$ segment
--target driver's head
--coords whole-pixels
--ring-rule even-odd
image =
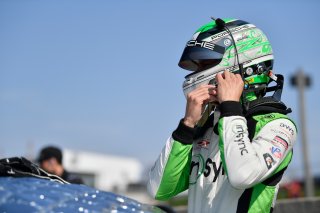
[[[258,28],[252,24],[241,20],[233,19],[223,19],[227,27],[222,27],[216,24],[214,20],[198,29],[187,43],[179,62],[179,66],[184,69],[192,72],[185,77],[183,88],[185,95],[192,91],[199,85],[204,84],[215,83],[215,75],[227,69],[231,72],[239,73],[239,62],[244,67],[242,75],[244,79],[245,83],[244,91],[248,90],[256,85],[267,85],[270,81],[269,73],[273,65],[273,54],[271,46],[265,34]],[[254,92],[247,92],[247,99],[255,99],[264,95],[261,91],[251,90]],[[233,40],[230,34],[232,32]],[[237,51],[234,50],[236,46]],[[226,30],[229,29],[230,33]],[[238,52],[238,58],[236,54]]]
[[[62,165],[62,152],[59,148],[51,146],[47,147],[46,147],[41,150],[39,155],[38,160],[40,167],[50,173],[55,174],[57,167],[61,167]]]

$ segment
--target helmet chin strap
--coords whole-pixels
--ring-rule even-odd
[[[211,113],[215,108],[215,105],[211,103],[208,103],[205,108],[204,113],[203,111],[202,116],[198,122],[197,121],[197,126],[200,127],[201,127],[205,124]]]
[[[243,81],[244,81],[244,75],[243,64],[240,64],[239,62],[239,58],[237,58],[239,67],[240,74]],[[242,104],[246,103],[245,102],[245,97],[244,92],[242,92],[241,99]],[[236,49],[236,46],[235,47]]]

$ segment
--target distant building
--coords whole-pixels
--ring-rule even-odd
[[[97,153],[82,151],[77,151],[65,149],[63,152],[63,164],[67,171],[71,173],[79,175],[84,181],[88,185],[104,191],[109,191],[117,193],[124,193],[128,190],[128,186],[131,184],[140,183],[143,170],[142,164],[137,160],[133,158],[116,156],[106,155]]]

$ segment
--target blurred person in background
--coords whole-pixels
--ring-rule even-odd
[[[185,77],[183,88],[187,100],[184,118],[181,119],[176,129],[171,135],[157,160],[151,170],[148,185],[148,191],[155,199],[166,200],[188,189],[188,213],[199,213],[226,212],[230,213],[241,212],[272,212],[276,199],[280,181],[292,158],[292,149],[296,139],[297,132],[294,122],[286,115],[292,111],[281,100],[284,79],[282,75],[273,73],[273,54],[271,46],[265,34],[253,24],[237,19],[214,19],[211,22],[199,28],[187,43],[180,60],[179,67],[193,72]],[[269,92],[273,92],[272,96],[265,96]]]
[[[58,148],[53,146],[47,146],[49,147],[44,147],[40,152],[38,159],[39,166],[47,172],[58,176],[70,183],[80,184],[84,184],[81,178],[66,171],[66,169],[64,168],[62,163],[63,157],[61,149]]]

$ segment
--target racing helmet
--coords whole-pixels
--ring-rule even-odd
[[[245,97],[250,101],[258,96],[263,97],[266,93],[267,86],[272,80],[277,81],[277,76],[272,73],[273,61],[274,57],[270,43],[264,33],[254,25],[245,21],[230,18],[226,19],[213,19],[213,21],[199,28],[193,35],[186,45],[183,52],[178,65],[182,68],[193,72],[186,76],[183,84],[183,88],[185,96],[201,84],[215,84],[215,77],[217,73],[227,70],[231,72],[241,74],[245,84],[244,93],[249,94]]]

